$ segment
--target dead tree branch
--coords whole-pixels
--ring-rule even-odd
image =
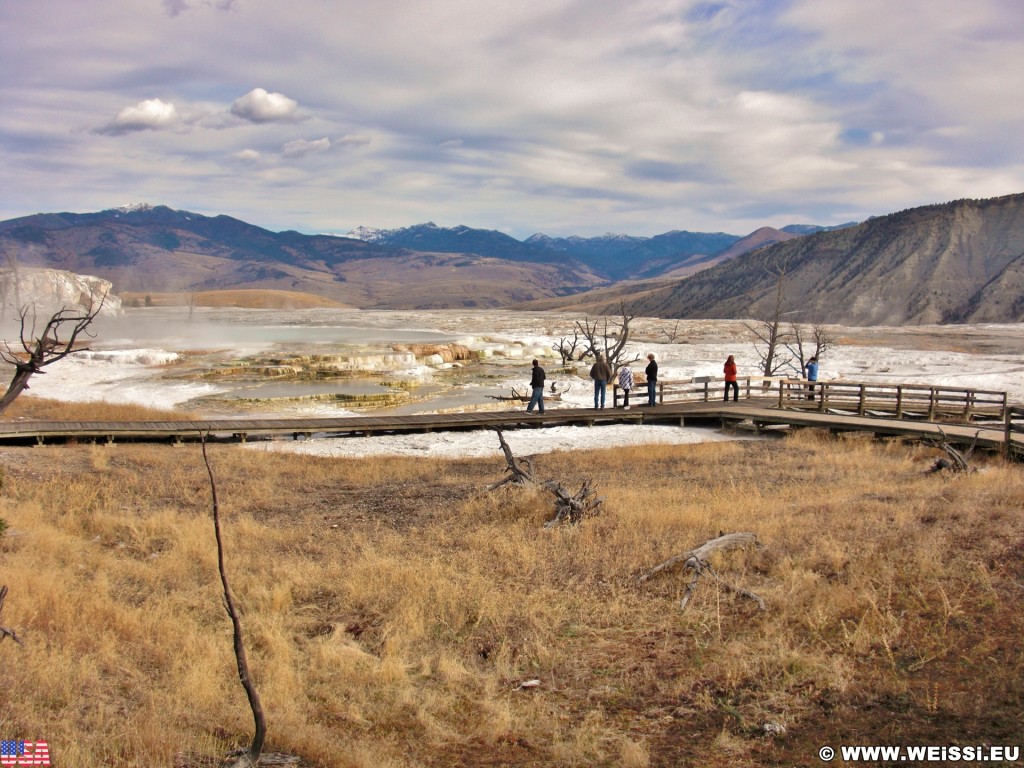
[[[628,313],[625,303],[620,303],[621,320],[610,322],[607,316],[592,322],[586,316],[583,321],[575,321],[576,334],[581,334],[587,341],[586,349],[580,358],[601,353],[613,371],[624,365],[640,360],[638,353],[629,359],[625,354],[625,349],[630,337],[630,324],[636,316]]]
[[[15,631],[3,626],[0,626],[0,643],[7,637],[10,637],[17,645],[23,645]],[[5,585],[0,588],[0,613],[2,613],[4,601],[8,592],[8,587]]]
[[[201,433],[203,459],[209,476],[212,500],[212,511],[217,548],[218,568],[223,590],[225,608],[233,626],[233,645],[239,677],[246,694],[254,719],[255,730],[252,742],[249,748],[241,752],[232,768],[245,768],[259,764],[266,733],[266,722],[259,695],[251,677],[243,639],[241,622],[228,581],[224,560],[224,553],[219,516],[219,507],[214,476],[208,457],[206,435]]]
[[[536,484],[532,476],[532,465],[528,457],[517,461],[501,430],[496,429],[500,444],[507,463],[505,471],[510,475],[488,487],[486,491],[492,491],[507,484],[521,485]],[[525,465],[525,469],[520,466],[520,462]]]
[[[701,576],[706,574],[726,589],[756,602],[761,610],[765,609],[765,602],[756,594],[723,581],[710,565],[708,558],[715,552],[741,548],[749,544],[757,544],[756,534],[743,532],[722,535],[706,542],[697,548],[672,557],[657,565],[639,577],[638,583],[644,583],[653,577],[670,569],[680,563],[687,569],[693,571],[692,576],[686,586],[680,605],[680,610],[685,610]]]
[[[927,473],[934,473],[949,469],[955,474],[968,473],[976,471],[967,464],[976,447],[980,432],[976,432],[972,444],[965,454],[960,453],[948,440],[946,435],[940,426],[939,431],[942,436],[942,440],[930,441],[932,445],[940,449],[947,455],[948,459],[944,458],[937,459]]]
[[[89,329],[103,307],[106,295],[96,305],[91,305],[88,310],[60,309],[49,318],[41,334],[36,335],[36,320],[34,307],[26,305],[19,308],[20,326],[19,338],[21,349],[16,351],[6,340],[0,352],[0,359],[16,368],[14,374],[6,392],[0,400],[0,414],[28,387],[30,378],[37,373],[43,373],[43,368],[78,350],[74,346],[82,335],[92,336]]]

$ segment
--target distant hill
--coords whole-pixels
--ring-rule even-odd
[[[706,233],[683,231],[674,231],[650,237],[642,237],[610,234],[591,238],[572,237],[566,238],[554,238],[537,233],[524,241],[529,244],[541,245],[551,251],[562,253],[579,260],[613,280],[634,279],[661,275],[688,265],[698,264],[729,248],[742,238],[738,236],[722,233]]]
[[[96,276],[111,282],[115,293],[147,294],[239,290],[283,291],[313,294],[350,307],[407,309],[525,307],[615,313],[624,300],[636,314],[665,317],[744,318],[769,316],[773,310],[779,273],[784,273],[784,311],[793,319],[860,325],[1024,321],[1024,193],[987,200],[964,200],[906,210],[850,226],[826,227],[805,224],[759,229],[746,236],[678,230],[651,237],[625,235],[556,238],[538,234],[522,242],[499,231],[425,224],[394,230],[358,230],[359,237],[272,232],[228,216],[207,216],[162,206],[142,205],[85,214],[45,213],[0,222],[0,251],[5,262]]]
[[[150,293],[234,289],[269,289],[316,294],[350,306],[388,308],[495,307],[515,302],[574,293],[607,281],[583,264],[550,253],[550,263],[523,260],[536,254],[522,252],[519,258],[495,258],[471,253],[428,253],[349,238],[291,232],[274,233],[228,216],[209,217],[168,207],[143,205],[84,214],[41,214],[0,222],[0,246],[6,259],[13,256],[20,265],[53,268],[102,277],[112,282],[116,292]],[[474,234],[464,242],[478,246],[482,239]]]
[[[903,325],[962,322],[1024,322],[1024,193],[987,200],[964,200],[916,208],[869,220],[856,226],[810,234],[746,253],[682,280],[630,292],[630,285],[572,297],[572,301],[593,311],[615,312],[622,300],[637,314],[681,318],[767,318],[774,312],[778,274],[784,273],[784,310],[791,319],[852,325]],[[551,301],[543,304],[553,309],[559,302]],[[595,303],[596,294],[606,300]]]

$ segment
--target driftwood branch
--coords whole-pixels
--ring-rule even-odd
[[[655,576],[665,572],[682,563],[683,567],[692,571],[692,575],[684,590],[680,606],[681,610],[686,608],[701,576],[706,574],[727,590],[755,601],[763,611],[765,607],[764,600],[754,593],[730,584],[722,580],[707,561],[710,555],[717,551],[726,551],[757,543],[756,534],[743,532],[722,535],[706,542],[699,547],[674,556],[653,567],[639,577],[638,582],[643,583]]]
[[[931,441],[932,445],[942,450],[948,458],[938,458],[927,472],[934,473],[948,469],[957,474],[973,472],[974,468],[970,467],[968,462],[976,447],[980,432],[976,432],[972,444],[965,454],[957,450],[948,440],[944,431],[939,426],[939,431],[942,436],[942,440]]]
[[[575,494],[571,494],[563,488],[561,484],[553,480],[539,481],[533,477],[532,466],[528,458],[516,459],[501,430],[495,428],[506,462],[506,472],[508,476],[488,487],[486,491],[492,491],[507,484],[520,485],[534,485],[546,489],[555,496],[555,516],[544,525],[550,527],[566,521],[572,524],[578,524],[586,516],[595,514],[605,499],[597,496],[590,479],[585,479],[579,491]]]
[[[22,645],[21,641],[14,630],[1,626],[0,627],[0,643],[7,637],[10,637],[17,645]],[[0,588],[0,613],[2,613],[4,601],[8,592],[8,587],[5,585]]]
[[[239,677],[246,694],[254,719],[254,735],[250,747],[239,754],[232,768],[246,768],[259,764],[266,733],[266,722],[259,695],[251,676],[242,634],[241,622],[228,581],[224,560],[224,553],[219,516],[219,507],[214,476],[208,457],[206,435],[201,432],[202,454],[209,478],[212,500],[212,511],[217,548],[218,568],[223,590],[224,605],[233,626],[233,645]]]
[[[506,459],[506,471],[508,476],[488,487],[487,491],[492,491],[506,484],[525,485],[537,483],[532,476],[532,465],[529,458],[523,458],[517,461],[501,430],[496,429],[502,451]]]

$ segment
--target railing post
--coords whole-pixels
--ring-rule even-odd
[[[902,416],[902,401],[903,391],[901,385],[897,385],[896,412],[896,418],[901,420]]]
[[[935,416],[937,401],[937,390],[933,386],[930,390],[929,415],[929,421],[935,421]]]
[[[827,410],[828,389],[824,383],[819,382],[817,383],[818,399],[818,411],[823,412]]]
[[[618,385],[613,383],[612,389],[613,391],[613,409],[618,407]]]
[[[658,386],[659,396],[659,403],[663,405],[664,403],[664,386],[665,386],[663,381],[657,382]]]
[[[859,389],[859,394],[858,415],[863,416],[865,413],[866,385],[862,383]]]
[[[705,380],[704,387],[703,398],[704,402],[709,402],[709,382]]]
[[[1009,459],[1011,452],[1012,410],[1008,408],[1004,408],[1004,438],[1003,451],[1002,451],[1004,459]]]
[[[780,378],[779,383],[779,391],[778,406],[781,411],[783,408],[785,385],[784,380]]]

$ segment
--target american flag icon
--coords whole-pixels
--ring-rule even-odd
[[[47,741],[2,740],[0,744],[0,766],[51,766]]]

